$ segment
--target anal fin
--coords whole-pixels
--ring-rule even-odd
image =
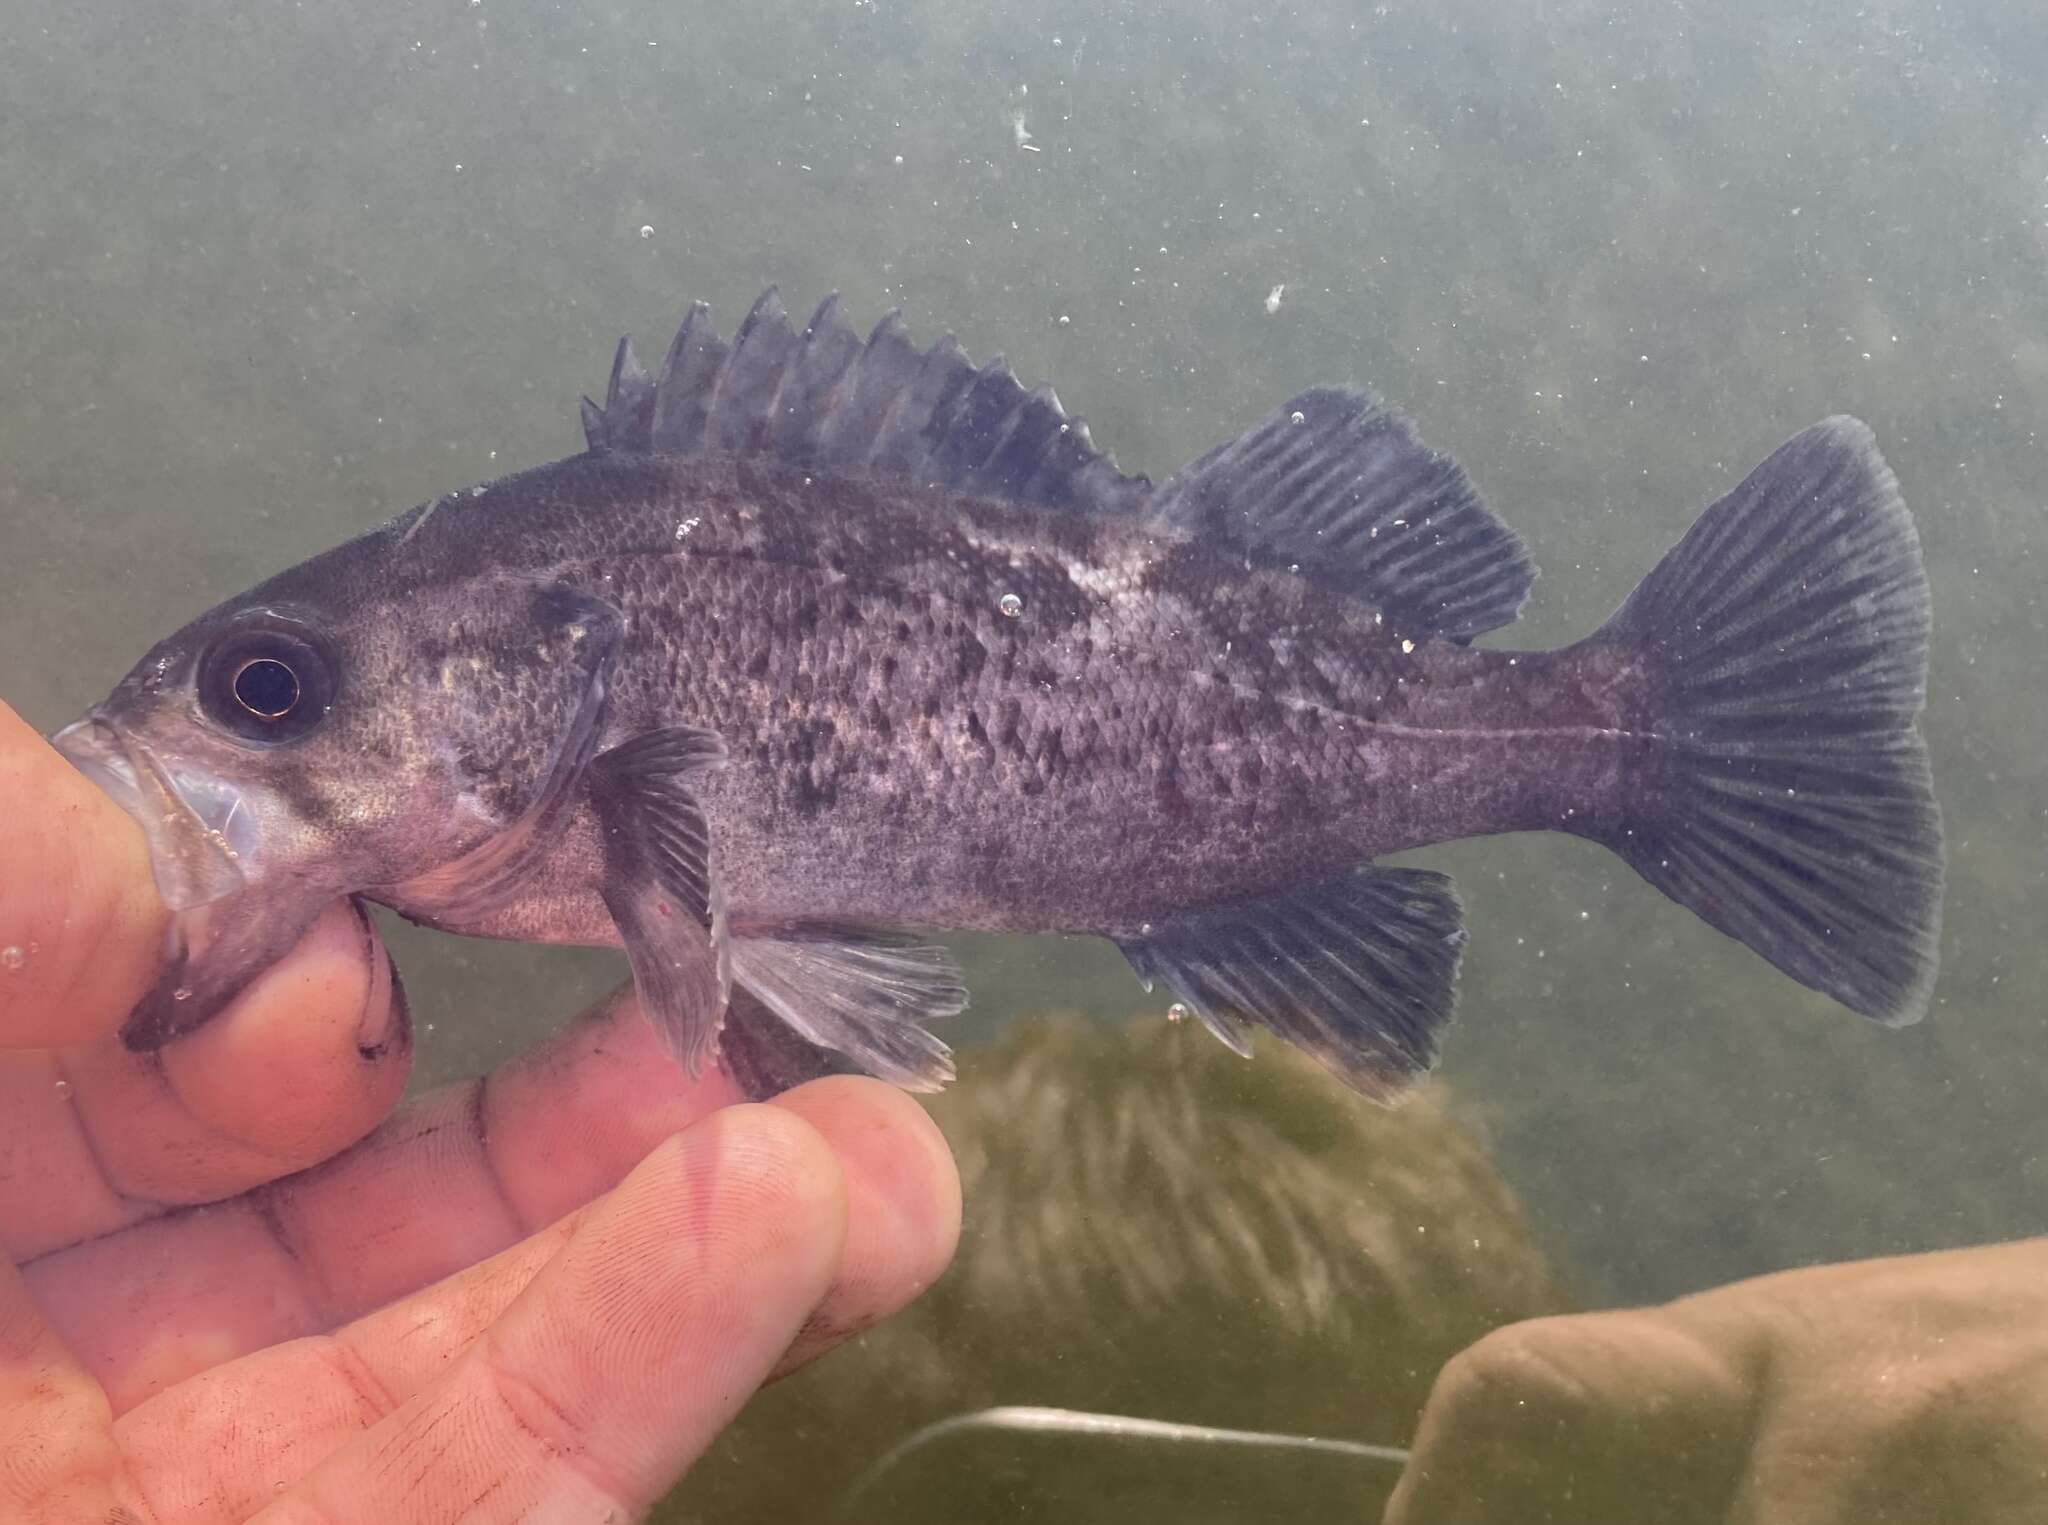
[[[624,944],[642,1006],[669,1051],[694,1079],[712,1049],[724,1016],[731,976],[723,903],[714,870],[708,820],[688,785],[692,775],[725,761],[724,745],[714,733],[690,727],[670,727],[646,733],[596,757],[590,765],[590,797],[603,834],[604,872],[601,895]]]
[[[1376,1100],[1390,1103],[1432,1071],[1455,1004],[1455,982],[1464,940],[1461,905],[1449,877],[1431,871],[1367,866],[1316,885],[1270,898],[1204,908],[1116,942],[1148,988],[1159,979],[1232,1049],[1249,1054],[1246,1028],[1263,1027],[1307,1051],[1355,1089]]]
[[[954,1077],[949,1047],[926,1030],[925,1024],[964,1011],[969,999],[958,969],[943,947],[919,944],[901,935],[859,928],[829,927],[734,937],[732,949],[733,977],[807,1043],[837,1052],[868,1073],[911,1091],[937,1091]]]

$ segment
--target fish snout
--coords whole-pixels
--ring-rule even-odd
[[[210,903],[243,888],[260,845],[257,819],[239,786],[203,770],[163,764],[147,745],[95,712],[54,734],[52,745],[138,823],[147,841],[154,880],[167,906],[179,912]]]
[[[120,744],[118,732],[94,713],[58,731],[50,738],[53,746],[127,812],[139,818],[141,811],[141,795],[134,770]]]

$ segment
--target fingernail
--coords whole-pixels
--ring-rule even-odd
[[[412,1025],[408,997],[395,963],[387,955],[383,960],[385,975],[378,983],[384,986],[385,998],[380,1001],[374,984],[358,1037],[359,1054],[367,1062],[378,1062],[393,1052],[410,1049],[412,1035]]]
[[[409,1047],[411,1035],[409,1003],[394,960],[379,944],[365,906],[359,901],[350,902],[364,939],[365,953],[375,961],[357,1037],[358,1054],[365,1062],[376,1063],[395,1050]]]

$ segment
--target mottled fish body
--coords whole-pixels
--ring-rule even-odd
[[[676,1056],[694,1069],[715,1045],[757,1090],[842,1062],[918,1087],[951,1073],[930,1023],[966,1002],[952,964],[911,933],[963,929],[1103,934],[1235,1048],[1261,1025],[1307,1048],[1368,1095],[1392,1097],[1434,1064],[1463,938],[1457,899],[1441,874],[1372,865],[1383,854],[1467,835],[1558,828],[1606,842],[1661,888],[1798,979],[1883,1022],[1924,1012],[1935,967],[1942,845],[1916,720],[1925,686],[1927,591],[1912,523],[1866,429],[1838,418],[1797,436],[1712,507],[1606,625],[1563,651],[1512,653],[1468,644],[1516,616],[1535,571],[1459,470],[1362,394],[1318,389],[1159,485],[1120,474],[1046,388],[1027,393],[999,362],[977,370],[950,341],[918,351],[892,316],[862,342],[829,301],[798,331],[769,293],[727,347],[695,308],[655,380],[622,347],[604,408],[585,404],[586,453],[430,502],[215,609],[157,647],[60,745],[143,821],[160,887],[179,916],[182,957],[128,1024],[131,1042],[153,1046],[211,1016],[336,894],[360,894],[459,933],[625,946],[644,1005]]]

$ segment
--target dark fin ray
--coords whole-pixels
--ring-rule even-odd
[[[843,1055],[802,1038],[744,986],[735,984],[729,994],[727,1017],[719,1037],[720,1063],[750,1101],[765,1101],[807,1082],[833,1075],[859,1073],[858,1067]]]
[[[672,343],[657,384],[657,398],[648,442],[633,442],[630,448],[688,455],[702,449],[713,381],[730,351],[712,328],[707,305],[700,302],[693,304]]]
[[[688,786],[695,773],[725,762],[725,746],[715,734],[686,726],[650,731],[599,755],[589,766],[589,795],[603,835],[604,869],[601,896],[621,934],[642,1006],[667,1048],[694,1079],[719,1035],[731,981],[729,945],[707,818]]]
[[[1015,408],[1027,395],[1002,356],[995,356],[950,397],[946,410],[935,415],[927,432],[931,435],[930,469],[942,479],[970,488],[996,447],[1008,436],[1006,426]]]
[[[770,287],[761,295],[743,321],[720,373],[713,380],[713,394],[706,425],[706,449],[715,451],[757,452],[770,444],[769,428],[788,370],[800,347],[776,288]]]
[[[640,363],[629,335],[621,339],[610,375],[602,418],[608,448],[631,448],[632,443],[648,438],[656,399],[655,384]]]
[[[1906,1025],[1925,1015],[1936,975],[1944,866],[1942,833],[1925,744],[1916,727],[1926,688],[1930,601],[1918,537],[1895,481],[1864,424],[1839,416],[1798,434],[1709,509],[1586,645],[1620,646],[1641,660],[1657,744],[1622,826],[1600,836],[1660,889],[1801,982],[1886,1025]]]
[[[1293,398],[1251,432],[1208,453],[1159,487],[1149,510],[1160,524],[1279,563],[1381,610],[1395,630],[1464,641],[1515,620],[1536,574],[1519,538],[1489,512],[1457,463],[1423,446],[1404,418],[1354,390],[1318,389]]]
[[[832,410],[820,420],[817,440],[818,460],[853,465],[863,464],[900,406],[907,380],[921,364],[921,358],[911,341],[899,311],[892,310],[879,321],[864,344]]]
[[[911,1091],[937,1091],[954,1077],[949,1047],[926,1030],[926,1024],[964,1011],[969,997],[956,965],[943,947],[918,944],[898,935],[853,928],[819,928],[733,938],[733,976],[806,1042],[842,1054],[861,1070]]]
[[[808,322],[784,379],[769,429],[767,450],[778,457],[800,461],[816,461],[821,451],[821,434],[860,355],[861,343],[840,314],[837,293],[827,297]]]
[[[948,332],[926,352],[912,352],[914,367],[905,373],[897,399],[861,460],[875,469],[932,481],[926,470],[932,447],[930,424],[950,406],[956,395],[972,383],[976,371],[953,335]]]
[[[715,452],[760,453],[794,464],[827,470],[884,472],[978,496],[1079,511],[1124,512],[1140,508],[1152,490],[1146,478],[1123,475],[1093,443],[1083,423],[1069,419],[1049,386],[1027,392],[999,359],[977,370],[949,334],[922,352],[910,340],[898,315],[890,313],[863,343],[848,325],[836,296],[825,300],[800,334],[792,326],[772,286],[749,312],[730,348],[717,338],[703,304],[693,305],[656,380],[650,382],[622,342],[603,409],[584,400],[583,425],[591,450],[686,455]]]
[[[1159,979],[1232,1049],[1248,1054],[1245,1027],[1262,1026],[1307,1051],[1354,1088],[1378,1102],[1394,1101],[1432,1071],[1455,1004],[1455,982],[1463,944],[1462,908],[1449,877],[1430,871],[1367,866],[1312,887],[1254,902],[1217,906],[1184,915],[1117,943],[1148,988]]]
[[[1058,443],[1060,435],[1073,427],[1049,384],[1018,395],[985,461],[977,470],[978,479],[987,485],[976,488],[995,496],[1022,500]]]

